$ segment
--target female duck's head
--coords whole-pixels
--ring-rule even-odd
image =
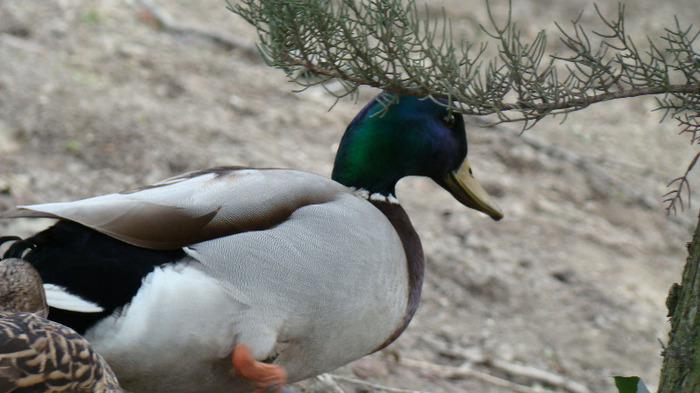
[[[438,103],[430,99],[399,95],[388,107],[387,102],[391,101],[390,93],[382,93],[370,102],[349,125],[340,143],[332,175],[333,179],[345,185],[388,196],[395,194],[395,184],[403,177],[412,175],[429,177],[452,194],[462,204],[483,212],[497,220],[504,217],[500,209],[472,176],[467,157],[467,145],[464,121],[461,114],[448,112],[445,102]]]
[[[27,312],[34,313],[42,317],[46,317],[48,313],[45,294],[39,274],[31,264],[20,259],[10,258],[0,259],[0,312],[8,312],[12,313]]]

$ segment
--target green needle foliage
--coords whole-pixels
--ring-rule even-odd
[[[678,22],[666,31],[661,49],[649,40],[642,51],[624,31],[624,6],[620,4],[617,18],[608,20],[597,10],[608,31],[589,33],[575,21],[571,32],[558,25],[569,54],[548,56],[546,51],[547,37],[543,30],[530,43],[526,41],[509,15],[503,26],[499,26],[488,5],[491,26],[481,26],[491,41],[477,44],[465,41],[457,45],[453,42],[450,24],[446,17],[420,17],[415,1],[387,0],[364,1],[352,0],[243,0],[242,4],[229,7],[257,28],[259,35],[259,48],[268,65],[284,70],[295,82],[303,86],[321,84],[330,79],[340,79],[346,86],[345,94],[353,93],[358,85],[367,85],[403,94],[446,98],[455,102],[457,112],[474,115],[496,114],[500,121],[523,121],[527,129],[545,116],[568,113],[606,100],[645,95],[658,95],[658,108],[675,115],[685,111],[696,113],[700,103],[700,57],[693,46],[698,34],[690,27],[683,27]],[[487,59],[484,55],[489,44],[496,44],[497,56]],[[314,80],[303,77],[302,68],[322,77]]]

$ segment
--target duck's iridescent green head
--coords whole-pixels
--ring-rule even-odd
[[[403,177],[413,175],[429,177],[452,194],[462,204],[483,212],[497,220],[504,217],[500,209],[472,176],[467,159],[467,144],[464,120],[461,114],[450,114],[446,108],[430,99],[407,96],[398,96],[398,101],[385,108],[379,101],[388,102],[387,93],[382,93],[370,102],[349,125],[341,141],[336,157],[332,178],[346,186],[367,190],[370,194],[378,193],[386,196],[395,194],[395,184]]]

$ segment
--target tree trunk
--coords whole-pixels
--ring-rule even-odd
[[[683,272],[681,285],[674,284],[671,289],[666,302],[668,307],[671,326],[668,343],[663,353],[664,358],[658,393],[691,393],[700,392],[700,231],[700,216],[692,241],[688,246],[689,255]]]

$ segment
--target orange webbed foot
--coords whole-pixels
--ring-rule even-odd
[[[252,356],[251,350],[246,344],[236,344],[232,353],[232,362],[237,374],[242,377],[250,380],[254,382],[256,387],[255,393],[268,393],[272,387],[274,393],[280,393],[286,382],[287,376],[286,371],[280,365],[269,364],[258,361]]]

